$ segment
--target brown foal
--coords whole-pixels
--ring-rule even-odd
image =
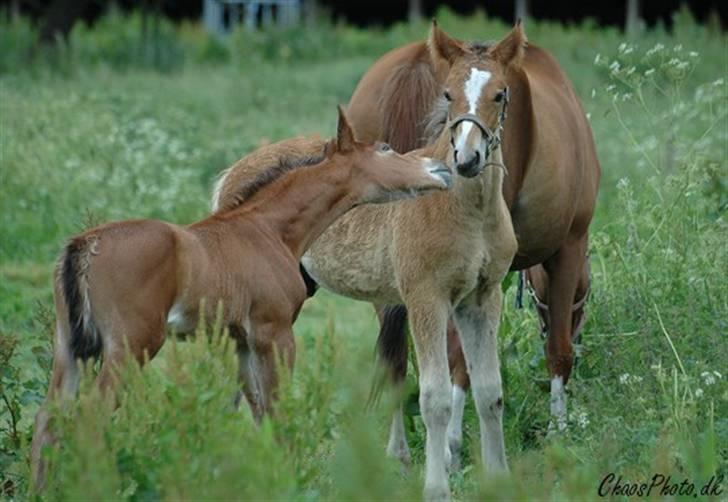
[[[244,389],[256,417],[269,410],[276,391],[276,355],[291,369],[296,355],[292,326],[306,297],[306,288],[299,272],[299,260],[314,240],[337,218],[357,205],[387,201],[445,189],[451,184],[451,172],[439,161],[413,155],[399,155],[383,143],[367,144],[356,142],[343,111],[339,109],[338,136],[332,141],[312,140],[297,159],[281,160],[235,192],[234,196],[212,216],[186,227],[155,220],[130,220],[98,226],[72,238],[59,258],[55,276],[56,322],[53,369],[48,396],[37,416],[31,454],[36,487],[42,487],[44,476],[41,449],[54,441],[48,425],[50,402],[72,396],[77,390],[80,370],[78,360],[103,359],[97,381],[103,391],[113,390],[117,379],[116,370],[129,355],[141,364],[154,357],[165,341],[167,323],[181,333],[191,332],[198,323],[201,310],[206,319],[214,319],[218,305],[222,305],[222,321],[236,340]]]

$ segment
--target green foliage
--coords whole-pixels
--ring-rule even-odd
[[[569,431],[547,437],[549,402],[540,385],[546,376],[542,343],[533,311],[512,309],[516,281],[507,284],[501,331],[506,443],[513,477],[484,480],[480,466],[477,417],[471,400],[466,405],[463,472],[450,475],[456,498],[594,498],[602,477],[613,471],[630,480],[647,480],[656,472],[702,482],[728,468],[728,387],[725,374],[728,295],[725,210],[728,79],[725,68],[725,36],[697,24],[683,12],[676,16],[672,36],[659,27],[628,43],[617,30],[528,21],[528,39],[552,51],[573,80],[593,127],[603,174],[590,245],[593,285],[578,367],[569,385]],[[204,217],[215,174],[258,145],[298,134],[333,133],[336,103],[346,102],[363,71],[386,49],[426,36],[427,23],[367,31],[339,24],[251,33],[240,30],[218,41],[196,25],[161,25],[156,55],[141,37],[141,18],[112,12],[93,30],[79,24],[59,51],[29,59],[34,50],[34,28],[24,20],[0,24],[0,365],[0,494],[23,499],[28,489],[28,449],[34,417],[47,386],[53,323],[51,281],[54,258],[66,238],[91,223],[131,217],[156,217],[185,224]],[[112,408],[87,385],[78,401],[56,411],[61,447],[47,452],[52,463],[49,498],[197,499],[201,498],[374,499],[419,497],[425,432],[417,405],[416,367],[411,367],[405,413],[414,465],[408,476],[384,457],[391,399],[368,411],[365,406],[372,376],[376,320],[371,307],[321,292],[306,304],[295,327],[298,349],[295,374],[284,378],[275,417],[255,426],[245,408],[235,412],[236,368],[229,342],[214,330],[187,343],[168,342],[156,359],[141,372],[132,364],[124,373],[118,409]],[[494,39],[509,27],[480,13],[465,19],[443,9],[436,17],[445,30],[463,39]]]

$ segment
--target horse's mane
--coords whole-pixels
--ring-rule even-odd
[[[227,201],[223,206],[219,208],[219,211],[228,211],[237,208],[249,200],[256,194],[286,174],[299,168],[315,165],[321,163],[326,157],[326,147],[324,147],[319,154],[311,155],[304,155],[299,157],[281,156],[277,163],[267,168],[254,177],[250,182],[240,187],[226,197]]]
[[[399,66],[390,76],[384,86],[377,109],[382,110],[381,119],[381,139],[389,144],[396,151],[404,153],[424,145],[423,141],[423,129],[427,119],[427,115],[440,90],[440,86],[425,53],[412,62]]]

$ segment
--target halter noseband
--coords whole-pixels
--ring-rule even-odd
[[[486,152],[485,159],[489,158],[490,154],[500,147],[502,139],[503,125],[507,115],[507,106],[509,102],[509,89],[507,86],[503,92],[501,107],[498,117],[498,122],[495,131],[491,130],[478,116],[472,113],[464,113],[459,115],[450,121],[449,128],[452,133],[457,126],[464,122],[469,122],[475,125],[482,133],[486,142]],[[509,173],[503,164],[495,162],[487,162],[484,167],[492,164],[503,168],[506,174]]]

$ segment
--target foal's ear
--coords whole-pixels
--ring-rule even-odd
[[[522,62],[528,42],[520,18],[510,32],[491,49],[491,55],[504,66],[509,66],[518,67]]]
[[[343,107],[339,104],[338,109],[337,142],[337,151],[341,153],[346,153],[352,151],[355,145],[355,139],[353,130],[345,114]]]
[[[451,66],[456,60],[464,54],[466,50],[462,42],[452,38],[449,35],[439,28],[435,19],[433,19],[428,40],[428,47],[431,55],[434,60],[443,59]]]

